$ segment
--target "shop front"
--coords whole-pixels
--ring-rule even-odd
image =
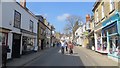
[[[22,46],[22,54],[27,54],[29,52],[34,50],[34,41],[35,39],[27,36],[23,36],[22,41],[23,41]]]
[[[103,25],[102,31],[103,35],[104,39],[103,37],[104,41],[102,41],[106,43],[103,45],[106,45],[102,48],[108,50],[108,56],[116,60],[120,59],[120,17],[118,13],[116,14],[115,14],[108,19],[109,20],[104,21],[102,25]],[[107,49],[106,47],[107,45]]]
[[[103,38],[102,33],[102,24],[101,23],[97,26],[96,27],[94,32],[95,44],[95,51],[102,53],[107,53],[107,51],[105,49],[104,51],[102,45],[103,41],[102,36]]]
[[[22,32],[22,53],[23,55],[31,53],[33,50],[34,52],[34,49],[36,48],[37,44],[36,40],[37,42],[36,38],[37,40],[37,38],[35,34],[31,32],[24,30],[20,31]]]
[[[0,53],[0,57],[2,60],[3,55],[2,57],[3,51],[5,55],[6,55],[6,59],[10,59],[11,57],[11,51],[12,53],[11,49],[12,50],[9,43],[10,39],[9,40],[10,35],[9,35],[11,30],[10,29],[0,28],[0,51],[1,49]],[[5,49],[2,47],[7,47],[7,52],[4,51]],[[4,58],[5,58],[5,57],[4,56]]]

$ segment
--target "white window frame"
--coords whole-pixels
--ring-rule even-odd
[[[31,19],[30,21],[29,28],[33,33],[34,25],[34,23]]]
[[[98,10],[97,8],[96,15],[96,21],[98,22],[99,21],[98,16]]]
[[[105,16],[104,11],[104,6],[105,8],[104,3],[103,1],[102,6],[102,18],[106,17]]]
[[[19,28],[21,27],[21,13],[19,13],[19,12],[15,10],[14,13],[14,27]]]
[[[113,11],[115,8],[115,4],[114,0],[110,0],[110,11]]]

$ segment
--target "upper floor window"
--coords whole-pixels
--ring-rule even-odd
[[[104,3],[103,1],[102,6],[102,19],[105,15],[104,14],[104,6],[105,8]]]
[[[41,35],[44,35],[44,31],[45,31],[42,27],[41,29]]]
[[[21,22],[21,14],[17,11],[15,9],[14,16],[14,27],[19,28],[20,28]]]
[[[34,23],[31,19],[30,21],[29,28],[33,33],[33,27]]]
[[[98,10],[97,8],[96,15],[96,21],[98,22],[99,21],[98,16]]]
[[[114,10],[115,8],[115,4],[114,0],[110,0],[110,11]]]

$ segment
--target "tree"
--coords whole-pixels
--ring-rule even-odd
[[[66,21],[67,23],[64,29],[67,31],[72,32],[73,36],[73,41],[75,37],[75,31],[80,27],[78,26],[82,24],[82,18],[79,16],[74,15],[70,15],[70,16],[66,18]]]

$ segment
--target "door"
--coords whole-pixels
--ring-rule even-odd
[[[41,41],[41,50],[43,50],[44,43],[44,39],[42,40]]]
[[[19,34],[15,34],[14,32],[13,36],[13,40],[12,51],[12,58],[19,58],[20,56],[20,51],[21,39],[21,35]]]

